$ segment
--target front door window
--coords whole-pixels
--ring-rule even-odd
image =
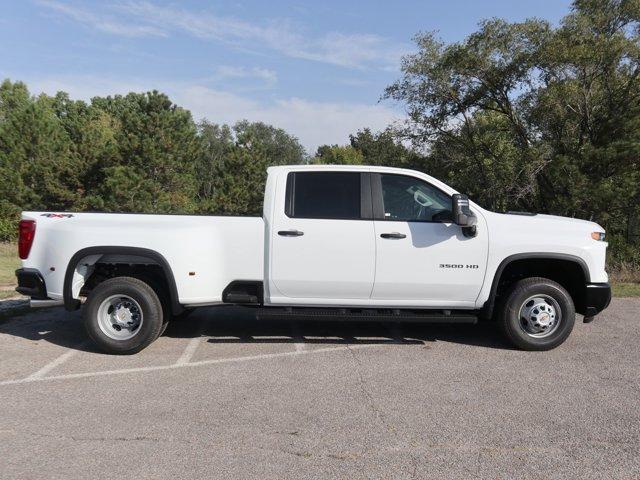
[[[382,174],[381,179],[384,214],[384,220],[390,220],[412,222],[452,222],[451,197],[429,184],[419,179],[403,175],[387,174]]]

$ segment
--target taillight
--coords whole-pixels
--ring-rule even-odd
[[[28,258],[33,242],[35,236],[36,224],[35,220],[21,220],[19,223],[19,238],[18,245],[19,257],[24,260]]]

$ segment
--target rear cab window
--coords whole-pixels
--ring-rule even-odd
[[[363,219],[367,209],[363,203],[362,174],[358,172],[290,172],[287,177],[285,212],[288,217],[293,218],[358,220]]]

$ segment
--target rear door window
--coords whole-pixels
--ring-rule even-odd
[[[288,175],[286,197],[286,214],[291,218],[331,219],[361,219],[361,182],[360,173],[354,172],[293,172]]]

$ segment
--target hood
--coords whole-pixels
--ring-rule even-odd
[[[501,213],[489,212],[489,216],[499,223],[511,226],[517,228],[549,229],[551,231],[558,231],[577,230],[589,233],[594,232],[605,232],[604,228],[597,223],[581,219],[553,215],[522,213],[517,212]]]
[[[559,216],[553,215],[541,214],[538,214],[531,217],[534,218],[538,218],[544,221],[551,222],[561,222],[566,225],[571,224],[576,226],[592,228],[592,229],[604,231],[604,228],[598,224],[594,222],[586,220],[568,217]]]

